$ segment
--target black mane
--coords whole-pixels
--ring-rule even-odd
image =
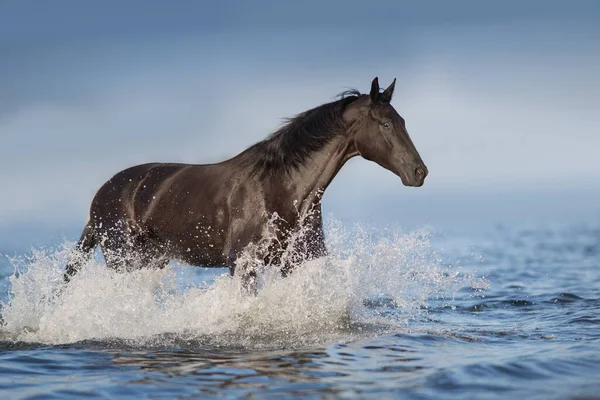
[[[345,123],[343,119],[343,113],[347,106],[358,98],[361,94],[358,90],[352,89],[339,94],[337,100],[301,113],[292,118],[286,119],[284,125],[264,140],[250,147],[245,153],[247,161],[253,164],[255,171],[261,174],[280,171],[289,172],[303,164],[310,154],[321,149],[335,137],[343,133],[345,128]]]

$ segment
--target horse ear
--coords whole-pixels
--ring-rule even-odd
[[[395,86],[396,80],[396,78],[395,77],[393,81],[391,84],[381,95],[381,100],[387,102],[387,103],[391,102]]]
[[[370,96],[372,103],[375,103],[377,100],[379,96],[379,88],[378,77],[375,77],[372,82],[370,93]]]

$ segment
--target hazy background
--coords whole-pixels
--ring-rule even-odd
[[[150,161],[210,162],[233,156],[279,127],[282,119],[333,99],[336,94],[352,86],[367,93],[374,75],[385,85],[398,78],[393,104],[406,121],[414,143],[431,171],[424,188],[405,188],[396,176],[363,159],[352,160],[330,186],[325,198],[325,213],[344,221],[359,220],[413,227],[428,224],[435,229],[525,221],[600,220],[600,2],[592,1],[418,1],[209,1],[6,1],[0,0],[0,253],[26,249],[33,243],[50,243],[61,235],[74,240],[83,226],[91,199],[101,184],[122,168]]]

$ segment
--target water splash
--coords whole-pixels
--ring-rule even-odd
[[[301,263],[290,277],[282,279],[271,268],[263,268],[260,289],[256,296],[243,295],[241,279],[222,274],[209,284],[198,282],[182,284],[178,282],[183,267],[170,266],[162,270],[150,269],[121,273],[108,269],[99,257],[88,262],[66,287],[62,275],[73,244],[65,242],[56,250],[35,250],[30,257],[11,261],[15,268],[8,301],[1,307],[4,324],[0,329],[0,335],[4,339],[53,344],[92,340],[125,340],[135,345],[144,345],[171,340],[191,340],[216,346],[241,347],[299,347],[360,336],[367,330],[376,332],[406,330],[410,321],[422,317],[432,299],[450,302],[457,291],[471,283],[473,277],[444,264],[441,255],[432,249],[427,232],[417,231],[406,234],[398,232],[371,232],[359,227],[348,232],[335,222],[328,229],[329,256]]]

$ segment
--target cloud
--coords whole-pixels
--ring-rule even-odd
[[[367,91],[374,74],[384,83],[398,76],[397,93],[393,103],[406,120],[410,134],[431,172],[425,187],[416,192],[402,187],[394,175],[364,160],[349,163],[335,181],[327,197],[332,208],[358,209],[376,198],[396,198],[406,195],[410,199],[462,189],[468,197],[473,190],[514,190],[524,187],[545,188],[556,185],[592,182],[600,176],[598,121],[600,88],[594,73],[600,66],[599,58],[589,54],[596,42],[580,41],[578,51],[569,53],[566,43],[558,42],[553,50],[533,54],[509,47],[490,49],[474,45],[496,36],[479,27],[440,34],[415,31],[415,44],[421,50],[347,63],[352,56],[343,34],[321,37],[315,32],[309,42],[301,41],[274,54],[271,49],[294,38],[239,38],[221,37],[209,46],[209,39],[177,38],[144,47],[131,55],[117,44],[104,43],[99,48],[65,49],[58,59],[49,59],[55,96],[42,96],[47,70],[39,66],[36,90],[0,118],[0,180],[6,189],[0,199],[0,224],[27,219],[45,220],[75,215],[84,220],[91,198],[98,187],[114,173],[128,166],[149,161],[212,162],[232,156],[276,129],[284,118],[330,100],[348,86]],[[333,44],[340,47],[340,59],[334,53],[324,60],[315,57],[330,52]],[[370,54],[383,54],[388,42],[370,48]],[[86,60],[79,68],[71,62],[84,54]],[[258,42],[256,49],[244,50],[245,45]],[[13,90],[25,87],[15,83]]]

